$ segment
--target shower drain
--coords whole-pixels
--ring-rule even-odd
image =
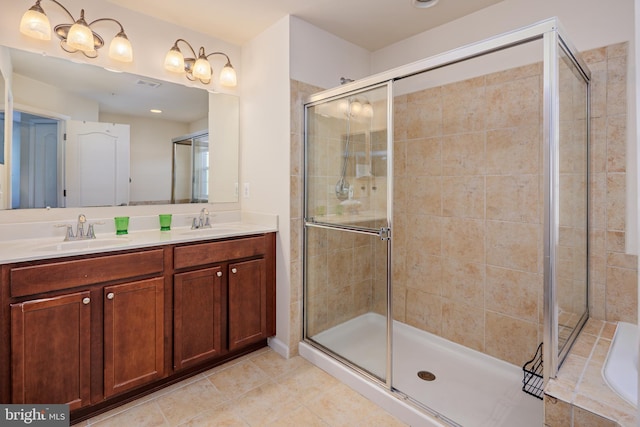
[[[420,379],[427,381],[432,381],[436,379],[436,376],[432,373],[428,371],[419,371],[417,374]]]

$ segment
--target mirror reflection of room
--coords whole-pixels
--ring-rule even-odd
[[[198,194],[178,198],[172,197],[173,139],[195,133],[208,133],[210,128],[210,106],[225,98],[224,105],[237,104],[237,97],[124,73],[114,73],[93,65],[81,64],[8,48],[13,68],[12,89],[15,97],[11,154],[11,194],[10,209],[25,208],[141,205],[216,201],[237,202],[235,187],[237,180],[237,134],[217,137],[218,147],[225,146],[224,162],[236,166],[219,177],[209,171],[209,144],[200,161],[208,162],[200,167],[207,172],[199,175]],[[211,194],[209,178],[219,190]],[[225,108],[232,114],[238,115],[237,108]],[[232,122],[237,123],[237,117],[225,117]],[[224,195],[222,200],[216,199],[218,193]]]

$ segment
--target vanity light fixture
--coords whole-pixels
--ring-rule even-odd
[[[221,86],[235,87],[237,84],[237,76],[228,56],[222,52],[214,52],[206,55],[204,47],[199,47],[199,52],[197,56],[192,46],[185,39],[177,39],[174,44],[165,57],[164,66],[169,71],[177,73],[186,73],[186,78],[192,81],[198,80],[204,84],[211,83],[212,69],[208,58],[214,55],[223,55],[226,59],[226,64],[222,69],[219,78]],[[194,57],[185,58],[178,46],[178,42],[182,42],[188,46]]]
[[[110,44],[109,51],[109,57],[115,60],[123,62],[132,62],[133,58],[132,47],[120,22],[112,18],[99,18],[87,24],[84,15],[84,9],[81,9],[80,18],[76,20],[70,12],[58,0],[49,0],[62,8],[71,19],[73,23],[56,25],[53,29],[60,41],[61,48],[69,53],[82,52],[87,58],[96,58],[98,54],[97,50],[104,46],[104,39],[91,28],[93,24],[103,21],[112,21],[120,27],[120,31],[115,35]],[[41,0],[36,0],[35,4],[23,15],[20,25],[20,32],[30,37],[42,40],[51,40],[51,24],[41,5]]]

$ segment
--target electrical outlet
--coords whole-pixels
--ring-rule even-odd
[[[250,184],[248,183],[244,183],[243,190],[243,197],[245,198],[249,198],[250,194]]]

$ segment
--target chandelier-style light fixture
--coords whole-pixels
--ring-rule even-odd
[[[109,57],[115,60],[123,62],[132,62],[133,58],[132,47],[120,22],[112,18],[99,18],[87,24],[84,15],[84,8],[80,13],[80,18],[76,20],[70,12],[60,3],[56,0],[49,0],[62,8],[71,19],[73,23],[56,25],[53,29],[60,41],[61,48],[69,53],[82,52],[87,58],[96,58],[98,54],[97,50],[104,46],[104,39],[91,28],[93,24],[103,21],[112,21],[120,27],[120,31],[116,34],[110,44],[109,51]],[[36,0],[35,4],[23,15],[20,25],[21,33],[36,39],[51,40],[51,24],[41,5],[41,0]]]
[[[211,83],[212,69],[210,64],[208,58],[214,55],[221,55],[225,57],[227,61],[225,66],[221,70],[219,78],[220,84],[229,87],[235,87],[237,84],[237,76],[228,56],[222,52],[214,52],[206,55],[204,47],[200,47],[199,52],[197,56],[192,46],[185,39],[178,39],[166,55],[164,63],[165,69],[172,72],[179,73],[186,73],[186,77],[192,81],[198,80],[205,84]],[[178,42],[182,42],[188,46],[194,57],[186,58],[184,57],[178,46]]]

